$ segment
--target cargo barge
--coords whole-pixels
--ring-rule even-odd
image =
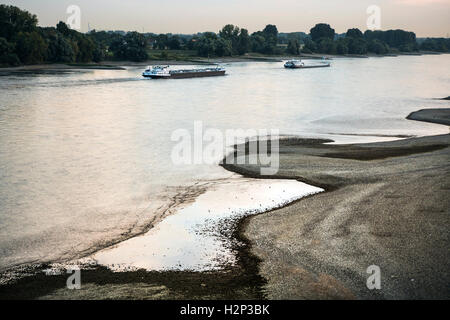
[[[143,72],[142,76],[148,78],[156,79],[161,78],[172,79],[191,78],[202,77],[221,76],[225,75],[226,69],[218,67],[214,68],[193,69],[175,70],[168,70],[169,66],[152,66],[154,67],[149,67]]]
[[[310,64],[310,65],[304,63],[303,61],[299,60],[289,60],[291,61],[287,61],[284,65],[285,68],[294,69],[301,69],[316,68],[329,67],[332,65],[328,62],[322,62],[314,64]]]

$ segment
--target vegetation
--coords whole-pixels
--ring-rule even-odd
[[[37,17],[14,6],[0,5],[0,66],[14,66],[24,64],[55,63],[88,63],[106,60],[120,60],[143,61],[150,59],[190,59],[197,56],[207,57],[237,56],[251,53],[269,55],[275,54],[280,55],[286,54],[293,55],[313,53],[347,55],[345,54],[364,55],[368,53],[381,54],[419,51],[450,52],[450,39],[442,38],[417,39],[414,33],[401,30],[373,31],[362,31],[356,28],[349,29],[345,34],[336,34],[334,29],[328,24],[320,23],[314,26],[308,34],[302,32],[280,33],[275,25],[268,25],[262,30],[249,34],[248,30],[229,24],[224,26],[218,33],[210,32],[199,33],[195,35],[183,35],[161,34],[115,31],[92,31],[86,34],[70,29],[64,22],[60,22],[54,27],[39,27]]]

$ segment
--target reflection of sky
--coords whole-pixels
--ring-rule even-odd
[[[210,0],[206,1],[194,0],[189,1],[181,0],[135,0],[125,1],[111,0],[107,1],[67,0],[60,1],[52,0],[31,1],[27,0],[2,1],[3,3],[15,5],[38,15],[41,25],[54,25],[60,20],[67,21],[66,7],[76,3],[82,10],[82,31],[87,31],[89,21],[91,28],[101,29],[132,30],[160,33],[192,33],[209,30],[216,31],[226,24],[231,23],[247,28],[251,32],[262,29],[267,23],[276,24],[281,31],[307,31],[318,22],[328,22],[340,33],[345,32],[348,28],[357,27],[365,30],[367,17],[366,10],[369,5],[380,5],[382,14],[381,19],[382,29],[406,29],[416,32],[418,36],[445,36],[450,30],[450,1],[444,0],[326,0],[319,1],[311,0],[300,1],[294,0],[271,1],[267,0],[234,0],[228,1]]]
[[[254,180],[242,178],[235,178],[218,184],[197,198],[195,202],[182,209],[175,214],[168,217],[144,235],[130,239],[115,246],[96,253],[93,257],[99,264],[106,265],[113,269],[134,268],[144,268],[150,270],[183,269],[206,270],[220,268],[220,261],[228,263],[234,262],[234,258],[231,252],[222,242],[217,229],[224,222],[220,219],[235,218],[245,213],[255,213],[274,208],[307,195],[318,193],[324,190],[293,180]],[[213,231],[208,232],[208,225]]]

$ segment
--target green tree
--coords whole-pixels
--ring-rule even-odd
[[[129,32],[122,38],[118,38],[111,44],[110,48],[113,52],[116,59],[135,61],[137,62],[144,61],[148,59],[148,55],[146,51],[147,47],[147,42],[144,36],[137,32]]]
[[[16,38],[16,53],[22,63],[27,64],[37,64],[42,63],[46,60],[47,44],[42,37],[35,31],[31,32],[19,32]]]
[[[375,39],[368,43],[368,51],[371,52],[378,54],[385,54],[388,52],[388,48],[386,44],[383,42],[377,39]]]
[[[53,62],[60,62],[67,63],[74,62],[76,57],[73,50],[72,46],[69,40],[65,39],[60,33],[55,31],[47,35],[48,47],[47,53],[47,57],[48,61]]]
[[[348,48],[348,52],[351,54],[356,54],[360,55],[368,53],[367,52],[367,43],[364,39],[360,38],[349,38]]]
[[[348,40],[344,38],[341,38],[336,41],[336,53],[342,55],[344,55],[348,53]]]
[[[266,35],[266,38],[275,38],[275,40],[278,36],[278,31],[276,26],[274,25],[268,24],[263,30],[262,32]]]
[[[14,53],[15,49],[15,45],[13,43],[9,43],[5,38],[1,37],[0,38],[0,65],[7,65],[5,66],[11,65],[15,66],[20,64],[20,61],[16,54]]]
[[[1,4],[0,7],[0,37],[2,37],[9,41],[14,37],[20,32],[26,32],[30,33],[36,30],[37,23],[38,21],[36,15],[31,14],[18,8],[19,7],[5,5]]]
[[[238,42],[237,53],[240,55],[244,54],[248,52],[250,48],[250,39],[249,34],[247,29],[241,29],[238,38]]]
[[[70,36],[72,34],[70,29],[67,25],[67,24],[61,21],[60,20],[56,26],[57,31],[63,35],[64,36]]]
[[[161,34],[157,36],[156,41],[154,45],[154,49],[155,48],[163,50],[168,46],[169,39],[168,35],[164,34]]]
[[[415,33],[402,30],[393,30],[381,31],[379,30],[375,31],[367,30],[364,34],[365,40],[369,42],[376,39],[386,44],[390,47],[395,48],[399,48],[406,45],[415,50],[417,49],[416,37]]]
[[[357,38],[363,38],[364,36],[364,35],[358,28],[354,28],[352,29],[348,29],[346,33],[346,37]]]
[[[245,30],[244,35],[241,36],[242,31],[241,30],[238,26],[235,26],[231,24],[228,24],[223,27],[219,32],[219,36],[224,39],[230,41],[232,48],[232,53],[235,54],[241,54],[243,53],[239,53],[243,51],[243,47],[241,47],[243,38],[245,36],[245,32],[246,33],[248,37],[248,32],[244,29]]]
[[[294,39],[292,40],[290,40],[287,47],[287,53],[294,55],[299,55],[300,53],[300,45],[298,41],[299,40]]]
[[[428,38],[422,42],[420,46],[421,51],[422,50],[428,51],[445,52],[449,52],[450,50],[450,39],[440,38]]]
[[[317,46],[315,42],[309,39],[306,39],[304,42],[304,46],[302,51],[305,53],[312,53],[317,51]]]
[[[251,47],[253,52],[256,52],[263,53],[265,48],[265,38],[260,34],[261,32],[257,33],[252,34],[251,39]]]
[[[331,28],[329,24],[321,23],[315,25],[310,31],[310,35],[312,40],[316,42],[317,41],[322,38],[327,38],[334,41],[335,31],[333,28]]]
[[[94,42],[89,37],[83,36],[77,42],[79,50],[76,58],[77,62],[81,62],[85,63],[88,62],[93,61],[94,56],[94,52],[96,48],[96,46]]]
[[[215,41],[215,52],[214,50],[215,55],[220,56],[218,57],[225,56],[230,56],[232,53],[232,44],[230,40],[220,38]]]
[[[196,40],[196,47],[198,55],[202,56],[207,57],[214,55],[215,55],[216,49],[217,36],[215,33],[209,32],[205,32],[202,36],[197,42]]]
[[[336,45],[334,41],[328,38],[321,38],[318,43],[317,45],[317,49],[319,53],[334,54],[336,53]]]
[[[275,53],[278,40],[278,31],[276,26],[270,24],[265,27],[263,31],[259,31],[252,34],[251,39],[251,45],[253,51],[265,54],[271,54]]]
[[[169,38],[167,42],[167,47],[172,50],[179,50],[181,47],[181,42],[179,37],[175,35]]]

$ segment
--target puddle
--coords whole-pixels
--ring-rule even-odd
[[[272,179],[264,180],[238,177],[219,182],[202,194],[192,203],[181,209],[176,213],[166,218],[144,235],[132,238],[107,249],[102,250],[85,260],[106,266],[115,271],[131,270],[141,268],[149,270],[189,270],[202,271],[220,269],[224,262],[231,264],[235,263],[235,257],[229,243],[220,232],[223,228],[225,222],[250,214],[258,213],[279,207],[305,196],[323,191],[323,189],[312,186],[293,180],[280,180]]]

